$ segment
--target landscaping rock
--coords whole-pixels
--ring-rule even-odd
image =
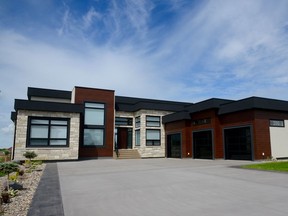
[[[11,182],[13,183],[9,183],[9,188],[16,190],[23,190],[23,185],[19,183],[15,182]]]

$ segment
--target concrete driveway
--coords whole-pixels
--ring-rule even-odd
[[[247,170],[230,167],[237,165],[252,163],[242,161],[175,159],[117,160],[107,159],[105,160],[94,160],[74,162],[64,162],[58,163],[58,169],[65,216],[138,216],[199,215],[246,215],[284,215],[288,215],[288,174]]]

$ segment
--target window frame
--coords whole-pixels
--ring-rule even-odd
[[[29,148],[45,148],[49,147],[58,148],[69,147],[70,137],[70,118],[47,117],[46,117],[30,116],[28,118],[27,134],[26,143],[26,147]],[[32,126],[46,126],[48,127],[48,131],[47,138],[40,138],[42,137],[37,138],[33,138],[31,137],[32,133]],[[51,137],[52,133],[52,127],[56,127],[54,126],[65,127],[66,129],[66,138],[53,138]],[[34,141],[32,140],[37,141],[43,141],[47,141],[47,144],[43,145],[31,145],[31,141]],[[51,144],[51,141],[55,141],[57,140],[66,141],[66,145],[56,145]],[[31,122],[34,120],[44,120],[49,122],[47,124],[33,123]],[[54,121],[64,121],[68,124],[59,124],[51,123]]]
[[[160,127],[161,125],[161,116],[146,115],[146,127]],[[153,118],[158,118],[158,120],[149,120],[147,119],[152,117]],[[159,123],[157,125],[153,124],[155,123]],[[152,125],[149,125],[149,123],[152,123]]]
[[[106,104],[102,102],[98,102],[92,101],[94,102],[89,101],[85,101],[87,102],[84,102],[84,112],[83,123],[83,127],[82,146],[85,147],[95,147],[100,148],[105,147],[106,139],[105,131],[106,121]],[[97,125],[89,124],[85,124],[85,120],[86,110],[87,109],[103,110],[103,124]],[[85,130],[102,130],[103,132],[103,137],[101,137],[103,142],[103,144],[101,145],[89,145],[85,144]]]
[[[161,146],[161,130],[159,129],[146,129],[146,146],[150,146],[152,147],[157,146]],[[159,133],[159,140],[157,139],[148,139],[147,135],[148,133],[148,131],[158,131]],[[148,144],[148,142],[152,142],[152,144]],[[159,144],[155,144],[155,142],[159,142]]]

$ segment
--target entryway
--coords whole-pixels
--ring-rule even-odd
[[[119,128],[115,128],[115,149],[132,149],[132,138],[133,132],[132,128],[118,127]]]

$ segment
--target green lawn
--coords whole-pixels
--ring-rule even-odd
[[[243,168],[253,169],[266,170],[273,171],[288,172],[288,161],[283,161],[281,162],[271,162],[255,164],[245,165],[241,167]]]

